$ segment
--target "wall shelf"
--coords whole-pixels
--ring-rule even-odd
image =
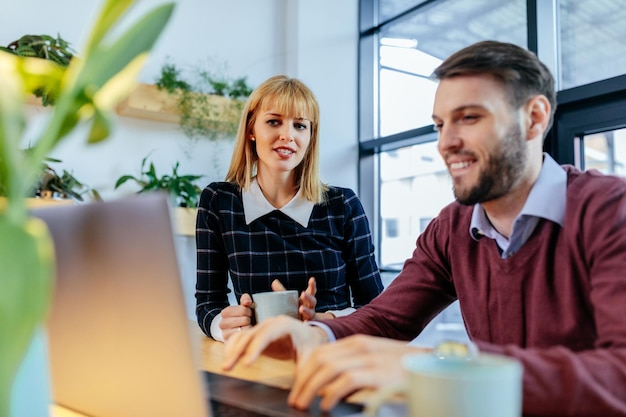
[[[118,115],[129,117],[179,124],[181,119],[181,114],[179,106],[179,94],[171,94],[166,91],[159,90],[156,85],[139,83],[130,95],[118,105],[116,110]],[[243,102],[222,96],[197,93],[190,93],[199,99],[194,101],[194,105],[202,108],[202,118],[207,120],[213,125],[234,126],[238,124]]]

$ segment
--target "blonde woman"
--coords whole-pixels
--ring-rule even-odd
[[[303,320],[332,318],[350,313],[375,298],[383,289],[375,258],[369,225],[359,199],[351,189],[324,185],[319,178],[319,106],[312,91],[298,79],[275,75],[262,83],[249,97],[243,112],[229,169],[224,182],[212,182],[202,192],[198,210],[196,238],[197,260],[196,312],[199,325],[207,335],[217,340],[226,340],[233,334],[254,325],[250,294],[274,290],[288,289],[300,291],[300,315]],[[228,280],[230,276],[238,305],[230,306],[228,300]]]

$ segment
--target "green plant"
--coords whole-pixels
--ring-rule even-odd
[[[52,61],[63,67],[68,66],[75,53],[68,42],[63,39],[58,34],[56,38],[48,35],[25,35],[20,38],[8,44],[7,47],[0,47],[0,50],[24,57],[35,57]],[[54,103],[56,92],[48,86],[39,86],[32,91],[35,96],[41,98],[43,106],[53,105]]]
[[[131,90],[150,50],[172,14],[173,2],[159,5],[120,31],[116,26],[133,4],[135,0],[105,0],[79,59],[71,59],[67,68],[48,59],[20,56],[12,52],[0,51],[0,187],[7,196],[0,200],[0,281],[2,288],[0,295],[0,326],[2,333],[0,340],[0,417],[8,417],[11,409],[11,396],[14,378],[37,329],[41,328],[49,306],[54,277],[54,244],[43,220],[31,216],[26,205],[26,197],[40,174],[45,158],[57,144],[79,125],[90,127],[87,140],[92,143],[104,140],[110,133],[110,118],[115,107]],[[26,153],[22,148],[27,130],[27,97],[37,88],[44,88],[57,92],[51,114]]]
[[[227,77],[219,76],[217,72],[211,72],[196,66],[192,70],[192,81],[185,77],[181,69],[171,62],[166,62],[161,68],[161,72],[155,83],[158,88],[176,96],[178,107],[180,111],[180,127],[184,134],[192,139],[204,138],[216,139],[222,134],[231,135],[236,133],[244,104],[243,100],[251,94],[252,88],[247,84],[246,77],[242,77],[232,80]],[[221,96],[223,99],[217,99],[213,96]]]
[[[156,85],[159,89],[164,90],[171,94],[180,91],[191,91],[191,85],[187,82],[181,78],[181,71],[177,68],[175,64],[167,63],[162,66],[160,75],[156,82]]]
[[[81,182],[71,173],[64,169],[60,175],[48,164],[44,164],[43,171],[34,190],[32,196],[37,197],[48,197],[71,198],[82,202],[84,200],[83,196],[88,195],[93,201],[103,201],[98,191]],[[46,158],[46,162],[61,162],[60,160],[51,158]]]
[[[141,193],[150,191],[165,190],[173,197],[175,207],[186,207],[195,208],[198,204],[198,200],[201,190],[194,182],[202,177],[201,175],[182,175],[178,174],[179,163],[178,162],[173,166],[171,174],[166,174],[162,176],[157,175],[156,170],[152,161],[147,169],[145,167],[148,157],[144,157],[141,163],[141,175],[138,177],[131,175],[124,175],[119,178],[115,185],[115,189],[130,180],[132,180],[142,188],[136,193]]]

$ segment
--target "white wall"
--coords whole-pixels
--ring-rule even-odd
[[[322,178],[328,183],[356,188],[357,178],[356,88],[357,84],[357,0],[194,0],[176,0],[174,15],[158,42],[140,77],[141,82],[154,83],[162,65],[168,58],[183,68],[212,60],[226,64],[233,76],[246,76],[252,87],[278,72],[302,79],[316,94],[321,106]],[[72,172],[78,179],[95,188],[107,199],[134,192],[136,188],[129,183],[119,190],[112,190],[116,179],[123,174],[139,174],[140,160],[149,153],[158,173],[168,173],[176,161],[180,162],[179,173],[205,175],[198,185],[222,179],[228,166],[231,148],[231,142],[191,141],[179,131],[177,125],[117,116],[114,133],[102,144],[84,145],[84,132],[74,135],[56,149],[52,155],[64,162],[53,166]],[[101,2],[78,0],[22,0],[11,5],[11,13],[0,14],[0,44],[5,45],[25,34],[59,34],[79,52]],[[159,0],[143,0],[132,13],[133,17],[163,1]],[[45,108],[32,108],[34,114],[47,113]]]
[[[319,100],[321,111],[321,175],[325,182],[357,189],[357,24],[358,0],[177,0],[174,15],[162,35],[140,77],[141,82],[154,83],[165,60],[170,59],[183,69],[211,60],[226,63],[234,76],[245,76],[254,87],[270,76],[280,73],[299,78],[313,90]],[[100,144],[85,145],[85,131],[78,132],[59,146],[52,155],[63,162],[52,167],[69,170],[79,180],[98,190],[106,200],[134,192],[137,188],[130,183],[117,190],[113,189],[116,180],[123,174],[139,175],[141,161],[149,152],[158,174],[169,173],[175,162],[180,161],[179,173],[204,175],[199,185],[222,179],[226,172],[232,147],[231,142],[190,141],[172,124],[121,117],[117,117],[114,132],[108,140]],[[21,0],[11,4],[10,13],[0,13],[0,44],[4,46],[25,34],[59,34],[79,52],[100,2],[86,0]],[[193,317],[195,273],[195,241],[189,237],[177,236],[176,240],[189,316]],[[34,129],[49,110],[39,107],[32,107]],[[142,0],[133,15],[159,4],[162,0]]]

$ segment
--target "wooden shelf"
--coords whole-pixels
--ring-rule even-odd
[[[180,112],[178,103],[179,95],[175,93],[171,94],[165,91],[159,90],[157,86],[149,84],[140,83],[127,98],[117,108],[117,114],[124,116],[171,123],[180,123]],[[207,118],[206,114],[210,114],[212,120],[221,123],[238,123],[240,115],[240,110],[243,106],[241,102],[227,97],[196,93],[190,93],[202,96],[204,105],[209,108],[203,117]]]
[[[180,113],[178,107],[177,96],[160,90],[154,85],[140,83],[127,98],[119,104],[116,110],[118,115],[150,120],[174,123],[179,123],[180,119]]]

